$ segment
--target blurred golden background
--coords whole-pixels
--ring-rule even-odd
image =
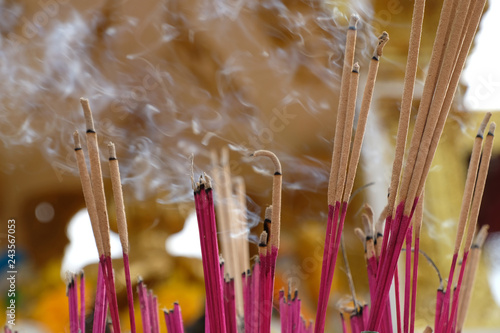
[[[282,161],[284,178],[282,232],[282,244],[278,258],[276,291],[290,279],[299,290],[305,319],[314,319],[318,294],[327,210],[326,193],[347,19],[352,12],[360,16],[356,58],[360,63],[362,81],[379,34],[385,29],[391,36],[383,54],[355,189],[373,183],[355,195],[345,227],[346,246],[359,299],[369,300],[362,244],[354,237],[353,228],[361,226],[360,208],[368,202],[378,215],[383,209],[390,175],[407,51],[412,5],[410,1],[228,0],[67,1],[61,0],[22,1],[0,0],[0,70],[1,74],[0,155],[0,220],[16,219],[18,273],[17,290],[17,323],[23,332],[67,332],[69,327],[66,295],[61,266],[70,241],[68,226],[71,219],[85,206],[73,156],[72,132],[85,130],[78,99],[85,96],[91,101],[102,150],[109,141],[115,142],[120,160],[129,230],[132,279],[141,276],[158,295],[161,307],[171,308],[175,300],[181,304],[185,324],[195,332],[204,312],[204,288],[201,260],[173,255],[165,249],[168,238],[181,231],[194,208],[189,176],[190,156],[194,154],[195,172],[210,171],[210,151],[230,146],[231,174],[245,178],[251,226],[250,254],[257,253],[256,237],[261,231],[264,206],[270,201],[270,171],[267,163],[246,158],[254,149],[272,149]],[[459,89],[427,183],[421,248],[435,261],[443,276],[447,275],[473,137],[483,113],[467,111],[463,103],[466,84]],[[484,252],[466,326],[475,329],[500,328],[499,305],[492,297],[488,276],[494,255]],[[500,144],[496,143],[479,223],[490,224],[491,238],[500,231],[499,220]],[[422,260],[419,276],[417,327],[433,322],[435,295],[439,282],[431,267]],[[415,103],[418,103],[442,2],[427,1]],[[337,303],[348,295],[347,279],[339,263],[335,276],[327,327],[338,327]],[[121,259],[114,260],[120,309],[126,317],[126,298]],[[95,262],[86,264],[88,314],[92,306],[97,268]],[[109,207],[113,206],[109,178],[105,178]],[[111,228],[116,231],[113,209],[109,208]],[[3,254],[6,228],[0,231]],[[500,121],[499,113],[493,113],[493,121]],[[125,331],[129,321],[122,320]]]

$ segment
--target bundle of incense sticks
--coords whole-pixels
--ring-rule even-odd
[[[396,271],[398,260],[405,238],[411,242],[411,236],[407,237],[415,210],[423,189],[437,145],[446,121],[466,58],[479,23],[485,1],[463,1],[445,0],[443,6],[430,63],[407,158],[405,162],[401,183],[400,178],[408,125],[404,121],[399,124],[397,140],[403,148],[400,154],[396,153],[390,190],[386,222],[376,280],[376,290],[370,313],[367,330],[374,331],[379,329],[384,316],[385,306],[381,306],[387,302],[392,279],[397,277]],[[454,314],[448,315],[447,297],[444,298],[442,316],[453,319]],[[421,31],[421,27],[414,27],[421,22],[412,21],[412,29]],[[441,320],[437,327],[438,331],[443,324]],[[404,80],[415,80],[407,75]],[[415,6],[414,16],[420,6]],[[470,228],[472,236],[476,229]],[[402,110],[402,118],[406,117]],[[445,325],[451,330],[450,325]],[[410,42],[410,54],[412,45]]]
[[[68,278],[67,290],[68,304],[70,321],[70,333],[85,332],[85,281],[83,271],[82,273],[77,275],[73,274],[69,274],[67,278]],[[78,284],[78,276],[79,275],[80,281]]]
[[[298,296],[298,290],[294,291],[293,298],[291,291],[291,285],[289,282],[288,293],[287,297],[285,297],[285,291],[280,289],[279,296],[279,307],[281,323],[281,333],[290,333],[294,332],[303,333],[313,333],[313,325],[312,321],[307,324],[305,320],[300,317],[300,310],[301,302]]]
[[[382,50],[389,38],[385,32],[381,35],[370,63],[356,128],[352,140],[359,76],[359,65],[354,62],[357,16],[351,16],[347,36],[328,193],[328,215],[318,303],[314,333],[324,332],[328,303],[338,252],[342,250],[351,288],[353,306],[342,306],[341,316],[344,332],[378,331],[392,333],[392,321],[396,321],[398,332],[414,333],[419,255],[424,254],[420,249],[420,234],[423,217],[423,189],[459,80],[460,75],[479,23],[485,0],[445,0],[443,7],[421,101],[408,152],[405,151],[417,67],[425,0],[416,0],[414,9],[393,168],[387,206],[381,217],[375,223],[371,208],[366,207],[362,216],[364,230],[355,231],[364,242],[371,302],[369,306],[357,300],[345,253],[342,234],[355,177]],[[274,168],[271,204],[266,210],[259,246],[259,254],[250,269],[249,264],[246,241],[223,240],[221,245],[226,258],[222,259],[219,252],[213,185],[210,177],[206,174],[192,181],[202,254],[206,293],[205,332],[241,332],[270,333],[273,308],[275,270],[280,245],[282,170],[278,157],[270,151],[258,150],[252,156],[270,158]],[[491,115],[487,114],[478,131],[469,168],[452,263],[446,290],[438,271],[440,283],[436,303],[435,330],[441,333],[450,333],[462,330],[481,247],[487,232],[483,230],[473,243],[478,214],[492,150],[495,124],[490,125],[485,139],[484,134]],[[89,175],[77,132],[75,136],[75,147],[84,196],[89,212],[100,259],[95,306],[93,332],[105,332],[108,306],[114,331],[120,331],[113,270],[110,256],[109,225],[96,134],[88,102],[82,99],[87,126],[87,140],[91,171]],[[220,168],[215,153],[213,158],[215,186],[220,186],[220,200],[229,204],[218,206],[219,229],[224,229],[223,235],[240,232],[234,229],[234,221],[246,221],[244,214],[236,216],[234,206],[246,211],[244,185],[241,180],[233,181],[228,170],[228,151],[224,150]],[[131,328],[135,330],[132,289],[128,259],[128,241],[125,212],[115,148],[110,144],[110,167],[119,233],[122,245]],[[290,287],[287,298],[281,291],[278,302],[283,332],[311,332],[313,328],[300,315],[300,302],[296,291],[292,297]],[[144,332],[157,332],[159,328],[158,301],[140,280],[137,287]],[[164,314],[168,332],[183,332],[179,305],[174,303],[174,309]],[[403,311],[399,299],[398,259],[406,242]],[[79,328],[74,292],[74,282],[68,290],[72,332]],[[391,318],[391,306],[388,295],[393,280],[396,288],[396,319]],[[452,296],[453,278],[460,248],[463,252],[458,280]],[[466,240],[462,247],[466,227]],[[424,332],[433,331],[429,326]]]
[[[85,157],[78,132],[74,132],[75,153],[81,181],[85,203],[87,207],[99,256],[99,261],[92,332],[97,333],[104,333],[108,327],[107,319],[108,309],[110,310],[113,332],[120,332],[120,324],[114,274],[111,257],[109,222],[103,184],[97,136],[88,100],[82,98],[81,102],[85,117],[87,128],[86,136],[90,165],[90,174],[87,168]],[[136,332],[134,305],[134,298],[130,271],[128,233],[124,202],[118,161],[114,144],[109,142],[109,164],[113,195],[116,211],[117,226],[123,253],[123,259],[130,325],[132,333]],[[144,332],[159,332],[159,314],[158,301],[150,289],[149,292],[140,278],[137,287]],[[70,332],[85,332],[85,319],[84,278],[82,273],[80,279],[80,312],[78,313],[77,279],[71,274],[68,285],[68,293],[70,320]],[[173,325],[169,332],[183,332],[182,321],[180,317],[180,308],[177,303],[174,307],[174,315],[170,317],[165,317],[167,325]]]

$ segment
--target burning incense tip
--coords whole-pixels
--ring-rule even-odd
[[[265,231],[263,231],[260,236],[259,241],[259,247],[265,247],[267,246],[268,238],[268,233]]]
[[[488,235],[488,233],[489,225],[483,225],[477,235],[475,240],[473,244],[473,247],[480,248],[482,247]]]
[[[109,156],[109,160],[116,160],[116,149],[114,143],[110,142],[108,144]]]
[[[482,122],[481,123],[479,127],[477,136],[481,136],[482,137],[489,121],[492,115],[492,113],[491,112],[487,112],[484,117]]]
[[[379,40],[378,45],[375,50],[374,59],[377,60],[382,56],[383,49],[387,42],[390,40],[389,35],[388,33],[384,31],[380,37],[378,38]]]
[[[359,73],[360,66],[358,62],[356,62],[353,66],[352,72],[357,73]]]
[[[280,162],[276,155],[273,152],[265,150],[257,150],[259,151],[255,151],[251,156],[256,157],[263,156],[267,157],[271,159],[274,165],[275,169],[275,175],[281,175],[282,173],[281,163]]]
[[[352,14],[350,18],[349,27],[350,30],[356,30],[357,28],[357,24],[359,20],[359,18],[356,14]]]
[[[90,108],[88,99],[84,98],[80,98],[80,100],[84,113],[85,120],[87,128],[87,131],[95,132],[95,129],[93,120],[92,113]]]
[[[265,220],[267,220],[271,221],[272,215],[272,205],[271,205],[267,207],[265,211]]]
[[[494,134],[496,127],[496,122],[495,124],[494,122],[490,124],[488,135],[490,136],[494,136]]]
[[[81,143],[78,131],[75,131],[73,134],[73,135],[75,150],[79,150],[82,149],[81,144]]]

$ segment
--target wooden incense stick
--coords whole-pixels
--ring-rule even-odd
[[[84,197],[85,204],[89,215],[99,257],[101,257],[104,253],[100,230],[96,208],[94,198],[92,191],[92,187],[89,173],[88,172],[84,154],[81,144],[79,134],[77,130],[73,133],[75,148],[74,147],[77,164]]]
[[[109,167],[116,212],[116,218],[119,236],[122,247],[123,254],[124,270],[126,282],[129,317],[132,333],[136,332],[135,316],[132,285],[130,273],[129,252],[129,246],[127,222],[126,218],[122,187],[118,161],[114,144],[110,142],[108,145],[109,153]]]
[[[405,201],[405,215],[409,216],[414,208],[414,199],[419,197],[417,192],[421,184],[426,177],[425,166],[427,160],[431,154],[433,158],[433,153],[429,154],[431,145],[433,138],[438,141],[442,131],[436,131],[436,126],[441,114],[447,114],[447,110],[442,109],[448,90],[451,77],[456,64],[454,61],[456,54],[460,52],[462,32],[467,14],[469,0],[459,1],[451,29],[449,39],[443,57],[444,59],[441,65],[438,78],[432,100],[429,108],[424,130],[419,144],[418,155],[416,159],[410,181],[408,183],[408,192],[401,194],[406,194]]]
[[[458,303],[464,271],[467,263],[467,259],[472,243],[476,228],[481,203],[489,167],[492,151],[494,139],[494,134],[496,126],[496,123],[491,123],[483,146],[483,150],[478,174],[472,202],[470,217],[464,248],[464,252],[457,288],[453,296],[453,302],[450,316],[448,318],[448,324],[446,332],[451,333],[454,321],[455,323]]]
[[[106,204],[99,152],[97,136],[95,129],[91,110],[87,99],[81,98],[80,100],[83,110],[87,127],[86,135],[91,171],[91,179],[92,189],[99,223],[104,255],[100,260],[106,263],[106,272],[105,272],[107,288],[106,288],[113,324],[113,328],[116,333],[120,333],[120,328],[118,308],[114,279],[114,274],[111,261],[110,234],[109,229],[109,223]]]
[[[479,164],[484,133],[488,122],[491,116],[491,113],[487,113],[482,122],[475,138],[470,160],[462,202],[454,248],[453,255],[448,278],[448,285],[443,300],[443,310],[440,315],[446,315],[449,311],[449,307],[451,292],[451,287],[453,284],[456,265],[458,259],[458,255],[462,242],[468,216],[469,216],[470,208],[474,191]],[[442,317],[440,321],[440,327],[436,327],[437,332],[441,332],[441,326],[445,324],[446,318]]]
[[[423,184],[430,169],[433,157],[437,148],[440,136],[444,128],[447,117],[453,102],[454,96],[460,81],[460,76],[473,43],[474,37],[479,25],[486,1],[487,0],[478,0],[474,5],[471,11],[467,16],[467,29],[463,29],[463,41],[462,46],[456,60],[455,67],[450,81],[448,90],[442,108],[443,110],[436,126],[436,132],[439,135],[434,135],[426,162],[424,167],[423,174],[424,176],[421,178],[417,193],[421,193],[423,189]]]
[[[417,156],[418,150],[423,133],[429,108],[433,95],[439,72],[439,68],[446,43],[445,44],[452,8],[453,0],[445,0],[442,7],[441,13],[432,51],[429,67],[419,107],[410,145],[409,153],[406,161],[405,170],[401,184],[400,194],[400,198],[406,197],[410,179]],[[390,188],[393,193],[395,189]]]
[[[475,280],[476,275],[479,265],[482,248],[487,236],[489,225],[483,225],[476,237],[471,249],[471,253],[469,263],[466,269],[466,278],[465,278],[459,305],[457,317],[457,324],[456,329],[458,333],[461,333],[467,314],[472,294],[472,291]]]
[[[406,144],[410,117],[414,91],[415,81],[418,65],[418,61],[425,5],[425,0],[416,0],[414,6],[409,43],[408,56],[405,72],[402,100],[396,140],[395,155],[392,168],[392,173],[389,194],[387,212],[387,217],[394,215],[395,202],[402,169],[404,153]]]
[[[421,228],[423,220],[424,208],[424,198],[422,194],[417,205],[414,220],[413,222],[414,226],[414,234],[415,236],[413,256],[413,273],[411,291],[412,295],[411,296],[410,323],[409,330],[410,333],[414,333],[415,326],[416,310],[417,285],[418,275],[418,268],[420,248],[420,240]]]
[[[357,29],[356,27],[359,19],[357,15],[352,15],[350,19],[349,26],[347,33],[342,76],[341,83],[341,88],[339,98],[339,105],[337,111],[337,117],[334,142],[334,146],[332,160],[328,190],[328,204],[333,206],[335,203],[335,198],[337,181],[337,177],[339,170],[341,154],[343,132],[342,127],[345,121],[345,115],[347,108],[349,94],[350,78],[353,66],[354,60],[355,46],[357,34]],[[319,331],[315,328],[316,332]]]
[[[344,192],[347,169],[351,145],[350,145],[352,137],[352,130],[356,106],[356,101],[359,79],[359,72],[360,66],[356,61],[352,68],[349,81],[349,92],[347,105],[345,119],[343,126],[342,144],[340,153],[341,155],[339,165],[336,189],[335,200],[337,202],[341,202],[343,193]]]
[[[256,157],[262,156],[267,157],[273,162],[274,167],[274,171],[272,193],[272,219],[270,239],[270,244],[268,244],[268,248],[273,247],[279,250],[280,240],[281,214],[281,206],[282,184],[282,171],[281,164],[279,160],[275,154],[269,151],[265,150],[258,150],[253,153],[253,156]]]
[[[249,268],[249,250],[248,237],[250,230],[249,230],[247,213],[246,192],[246,187],[245,182],[243,177],[234,177],[233,183],[235,190],[237,200],[238,222],[243,231],[241,237],[239,237],[240,243],[239,247],[243,249],[240,253],[240,257],[241,269],[240,267],[241,272],[246,272]]]

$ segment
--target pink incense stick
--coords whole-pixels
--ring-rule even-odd
[[[71,279],[67,286],[67,291],[68,303],[70,322],[70,333],[76,333],[78,325],[75,320],[74,316],[74,312],[73,291],[73,279],[71,276]]]
[[[224,308],[222,279],[220,275],[219,256],[215,218],[213,195],[209,177],[201,178],[199,184],[193,184],[200,239],[202,251],[202,257],[204,264],[205,287],[207,296],[207,309],[211,332],[216,332],[225,333],[226,331]]]
[[[153,299],[152,290],[148,290],[147,287],[145,291],[146,291],[148,306],[149,311],[148,316],[149,321],[151,329],[151,332],[156,333],[155,331],[154,320],[154,306]]]
[[[342,332],[344,333],[348,333],[347,330],[347,329],[343,313],[341,312],[340,314],[342,326]]]
[[[168,310],[164,310],[164,317],[167,329],[167,332],[170,333],[174,332],[174,327],[173,329],[169,314]]]
[[[184,333],[184,327],[182,318],[181,309],[178,303],[174,303],[174,310],[175,318],[174,316],[175,323],[176,333]]]
[[[153,313],[154,332],[159,333],[160,329],[159,323],[159,319],[158,310],[159,312],[158,305],[158,301],[157,296],[153,296],[153,310],[152,315]]]
[[[411,250],[412,246],[413,226],[410,226],[407,232],[405,242],[406,246],[405,259],[406,259],[405,264],[405,282],[404,305],[404,312],[403,317],[404,325],[403,327],[404,333],[409,333],[409,328],[410,306],[411,282]]]
[[[451,312],[449,319],[447,323],[448,324],[446,332],[451,333],[454,321],[455,321],[458,307],[458,301],[462,283],[468,256],[469,252],[468,248],[464,253],[461,266],[460,272],[456,290],[454,292],[453,296],[453,300]]]
[[[133,296],[133,292],[130,271],[130,266],[128,253],[123,252],[123,257],[125,275],[127,292],[127,297],[129,313],[129,317],[131,328],[131,333],[135,333],[136,331],[135,313]]]
[[[410,331],[410,333],[414,333],[415,326],[416,308],[417,287],[418,271],[419,254],[420,248],[419,250],[420,237],[416,234],[414,249],[413,254],[413,272],[412,287],[411,308]]]
[[[93,328],[92,333],[98,333],[102,332],[102,314],[104,311],[105,301],[104,303],[105,295],[105,284],[103,276],[103,265],[99,262],[98,268],[97,283],[97,287],[95,299],[94,311]]]
[[[139,278],[139,281],[137,286],[137,290],[139,297],[139,301],[140,305],[142,322],[143,326],[143,332],[151,332],[151,326],[149,316],[149,307],[148,300],[147,291],[141,278]]]
[[[80,274],[80,323],[79,327],[81,331],[81,332],[85,332],[85,320],[86,312],[85,305],[86,307],[85,298],[85,281],[84,274],[82,271]]]
[[[397,332],[400,333],[402,332],[401,318],[401,314],[400,293],[400,288],[398,267],[396,267],[396,271],[395,271],[393,279],[394,281],[395,299],[396,309]]]

